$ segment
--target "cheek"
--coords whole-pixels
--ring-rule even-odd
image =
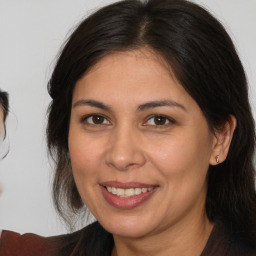
[[[71,163],[74,175],[76,176],[77,175],[82,176],[80,175],[86,176],[94,173],[97,169],[98,158],[98,153],[92,153],[98,151],[95,151],[91,148],[91,150],[89,150],[90,147],[70,147],[70,153]]]
[[[84,183],[90,180],[90,178],[94,176],[97,172],[100,156],[101,155],[100,148],[97,141],[90,141],[87,137],[75,130],[70,129],[69,138],[69,150],[71,161],[72,168],[75,180],[77,181],[77,186],[80,183]]]
[[[89,143],[80,139],[78,140],[73,139],[69,146],[71,162],[73,174],[76,186],[83,201],[90,210],[90,211],[94,212],[95,205],[98,201],[94,190],[98,188],[98,181],[99,169],[100,171],[99,165],[100,153],[95,144],[96,143]]]
[[[190,139],[190,143],[186,142],[172,143],[153,151],[151,160],[156,167],[160,175],[159,180],[164,193],[169,196],[166,199],[166,211],[168,216],[180,216],[196,205],[202,206],[204,202],[207,188],[207,176],[208,166],[209,150],[205,147],[200,147],[199,143]]]
[[[150,160],[157,168],[168,184],[168,182],[172,184],[172,186],[182,186],[186,187],[190,183],[193,187],[197,183],[203,184],[205,181],[209,165],[209,161],[211,154],[211,136],[207,133],[201,133],[200,135],[195,132],[189,134],[188,132],[180,136],[176,136],[165,141],[160,144],[162,145],[152,147],[149,154],[147,155],[151,155]]]

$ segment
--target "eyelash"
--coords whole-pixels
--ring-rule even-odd
[[[91,115],[87,115],[81,118],[81,123],[86,123],[86,125],[90,125],[94,126],[107,125],[105,124],[104,124],[105,120],[107,120],[109,124],[106,124],[109,125],[110,125],[110,121],[107,118],[100,114],[89,114]],[[87,121],[91,118],[95,118],[93,117],[98,118],[103,118],[103,123],[96,124],[97,123],[91,123]]]
[[[143,126],[145,126],[157,128],[165,128],[165,127],[176,123],[175,120],[171,119],[171,118],[164,115],[160,115],[156,114],[157,115],[153,115],[149,116],[143,124]],[[111,125],[111,122],[104,116],[100,114],[89,114],[91,115],[87,115],[81,118],[80,122],[86,125],[96,126],[107,125]],[[154,119],[155,122],[157,117],[158,118],[159,118],[161,122],[161,118],[163,119],[164,123],[165,124],[149,124],[149,120]],[[104,119],[100,121],[104,121],[101,123],[93,123],[93,118],[100,118]],[[91,122],[87,121],[91,118],[92,118]],[[107,122],[107,123],[104,122],[108,121]],[[95,119],[94,121],[96,121]]]
[[[171,118],[164,115],[155,114],[157,115],[152,115],[145,120],[147,121],[143,123],[144,126],[148,126],[156,128],[165,128],[170,125],[173,124],[177,123],[172,119]],[[147,124],[151,119],[155,119],[153,120],[156,121],[156,118],[163,118],[165,122],[164,124]]]

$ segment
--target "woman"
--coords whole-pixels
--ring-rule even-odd
[[[32,235],[27,235],[14,239],[12,233],[4,232],[2,251],[6,253],[13,243],[22,240],[22,249],[18,249],[19,255],[26,250],[26,255],[33,250],[34,255],[175,255],[233,255],[255,255],[256,203],[254,180],[253,154],[255,146],[255,128],[248,100],[246,77],[243,68],[230,38],[220,23],[202,8],[188,1],[180,0],[153,0],[145,1],[129,0],[115,3],[99,10],[83,21],[72,34],[61,53],[48,86],[49,93],[52,98],[49,113],[47,132],[49,149],[56,163],[53,191],[56,208],[62,217],[72,226],[88,208],[97,221],[77,232],[67,235],[45,239]]]

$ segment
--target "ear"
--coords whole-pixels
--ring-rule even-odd
[[[220,163],[224,162],[228,154],[229,149],[232,139],[237,123],[236,118],[232,115],[230,115],[229,118],[221,129],[215,130],[215,137],[213,143],[213,148],[212,153],[210,159],[210,164],[212,165],[216,165]]]

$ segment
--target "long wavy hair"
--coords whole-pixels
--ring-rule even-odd
[[[56,164],[53,186],[53,195],[55,206],[62,217],[67,221],[74,217],[86,208],[77,190],[73,177],[68,154],[68,138],[72,96],[73,89],[79,79],[103,57],[114,52],[138,49],[147,47],[163,57],[170,66],[173,72],[180,83],[200,107],[212,131],[222,126],[228,119],[230,115],[236,116],[237,124],[228,155],[224,162],[216,166],[209,166],[208,181],[208,189],[206,201],[206,212],[210,221],[222,221],[228,230],[233,233],[237,233],[241,238],[253,244],[255,242],[256,216],[255,172],[253,162],[253,156],[255,148],[255,128],[248,97],[248,90],[246,76],[242,65],[232,41],[220,22],[206,10],[198,5],[186,0],[124,0],[107,6],[95,12],[80,23],[68,39],[61,51],[48,85],[48,91],[52,99],[48,112],[48,125],[47,130],[48,148]]]

